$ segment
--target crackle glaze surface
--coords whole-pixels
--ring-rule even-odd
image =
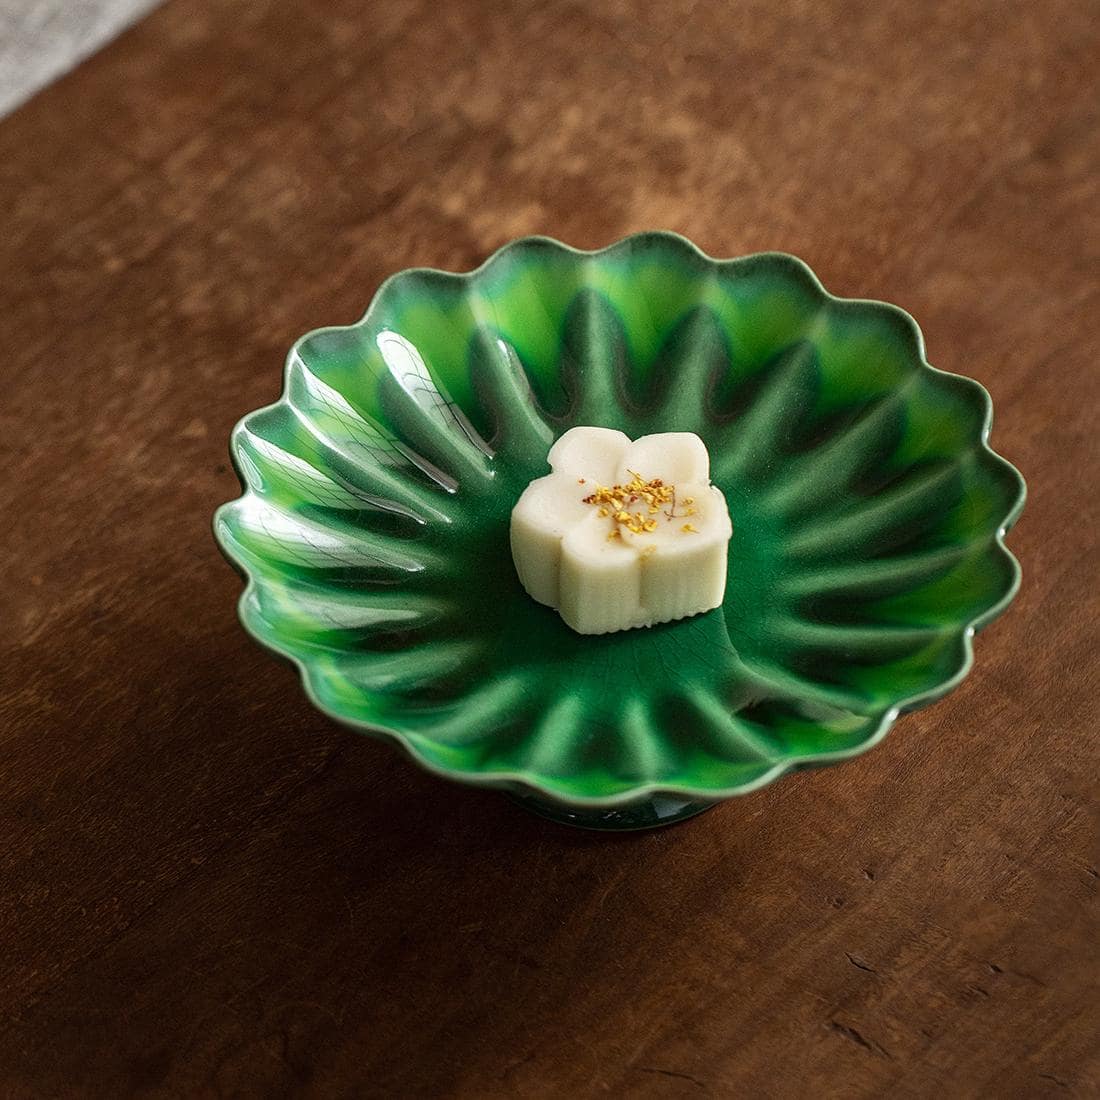
[[[832,298],[800,260],[774,252],[717,262],[675,235],[649,232],[587,254],[539,237],[513,242],[468,276],[412,269],[386,281],[361,323],[309,333],[291,351],[281,401],[243,418],[231,446],[245,492],[215,517],[218,543],[247,577],[241,619],[257,639],[298,663],[311,699],[334,718],[399,741],[424,765],[456,779],[522,790],[571,806],[611,807],[658,792],[710,800],[757,787],[790,768],[849,758],[879,740],[900,712],[935,700],[959,682],[972,664],[971,635],[1005,608],[1019,584],[1019,568],[1001,540],[1023,505],[1022,477],[988,448],[991,402],[980,384],[927,365],[919,331],[907,313],[883,303]],[[510,511],[528,482],[548,472],[546,454],[554,439],[574,425],[602,425],[637,436],[664,431],[694,431],[704,440],[733,521],[725,604],[702,617],[596,638],[579,636],[522,592],[507,541]]]

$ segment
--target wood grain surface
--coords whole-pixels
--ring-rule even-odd
[[[1100,15],[1094,3],[666,3],[174,0],[0,125],[0,346],[3,547],[0,700],[0,1092],[2,1096],[649,1097],[1088,1097],[1100,1093],[1097,855],[1100,269]],[[614,838],[571,831],[531,817],[500,796],[433,780],[389,748],[339,729],[309,708],[291,670],[251,643],[234,618],[239,582],[213,548],[210,513],[237,491],[225,449],[232,422],[278,393],[284,349],[306,328],[356,319],[386,274],[412,264],[467,269],[511,236],[540,231],[591,248],[647,226],[677,229],[719,256],[775,247],[802,255],[835,293],[895,300],[920,319],[933,363],[981,379],[998,407],[993,441],[1028,477],[1031,501],[1010,541],[1026,572],[1019,600],[978,642],[975,671],[946,701],[905,719],[879,748],[849,765],[794,777],[667,831]]]

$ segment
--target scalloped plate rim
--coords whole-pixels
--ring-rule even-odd
[[[236,603],[237,617],[247,634],[265,648],[296,667],[306,698],[317,711],[345,727],[399,747],[418,765],[435,776],[475,787],[520,791],[578,810],[616,809],[656,795],[715,802],[757,790],[791,772],[830,765],[858,757],[880,743],[902,715],[936,703],[960,685],[974,667],[974,635],[997,619],[1017,596],[1022,580],[1022,568],[1004,540],[1022,512],[1027,498],[1027,483],[1018,469],[989,445],[993,416],[992,396],[978,380],[933,366],[927,359],[924,338],[918,323],[903,307],[879,299],[840,297],[827,290],[812,268],[798,256],[774,249],[724,259],[711,256],[684,235],[669,230],[647,230],[631,234],[599,249],[579,249],[547,235],[530,235],[513,239],[492,252],[480,265],[462,273],[424,266],[405,268],[391,274],[377,287],[364,314],[353,324],[322,326],[309,330],[292,343],[284,364],[281,394],[276,400],[246,413],[237,420],[230,434],[229,455],[243,493],[218,507],[212,519],[213,535],[218,548],[246,584]],[[221,530],[222,513],[250,493],[238,462],[238,437],[252,418],[287,404],[290,372],[302,346],[318,335],[366,327],[389,285],[416,275],[444,276],[459,281],[472,281],[509,252],[534,245],[548,245],[576,257],[595,258],[648,239],[669,242],[691,251],[709,264],[744,267],[775,260],[793,266],[827,302],[886,310],[901,319],[913,333],[919,358],[918,369],[967,384],[983,404],[983,416],[979,448],[1014,481],[1016,490],[1010,510],[995,532],[992,544],[1010,568],[1011,579],[1003,595],[985,611],[967,621],[962,630],[963,657],[956,671],[931,688],[901,699],[886,710],[865,740],[849,748],[780,761],[744,783],[718,789],[657,782],[641,783],[610,796],[583,797],[556,788],[544,778],[522,770],[472,771],[448,768],[428,759],[398,730],[353,719],[330,710],[314,692],[308,662],[259,634],[249,623],[246,608],[256,588],[253,576],[235,559]]]

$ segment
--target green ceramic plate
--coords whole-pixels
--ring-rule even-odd
[[[1002,541],[1025,501],[1023,478],[988,447],[991,399],[977,382],[931,368],[916,323],[896,306],[829,296],[802,261],[777,252],[718,262],[676,235],[646,232],[590,254],[539,237],[515,241],[469,275],[410,269],[387,280],[359,324],[308,333],[289,353],[283,398],[240,422],[230,445],[245,493],[216,514],[217,541],[248,581],[240,603],[241,620],[256,639],[297,663],[309,696],[322,711],[360,730],[394,739],[425,767],[455,780],[504,788],[559,819],[614,828],[658,823],[767,783],[793,768],[844,761],[878,742],[901,713],[937,700],[962,680],[972,664],[972,635],[1004,609],[1019,586],[1020,569]],[[557,435],[577,424],[614,427],[633,437],[660,431],[692,431],[704,439],[734,524],[725,605],[691,620],[604,636],[578,636],[520,589],[509,552],[509,513],[528,481],[547,472],[546,452]]]

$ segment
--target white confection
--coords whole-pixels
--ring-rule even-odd
[[[531,483],[516,504],[511,519],[511,548],[519,579],[531,598],[557,609],[566,623],[580,634],[599,634],[678,619],[719,606],[725,590],[728,543],[733,531],[723,493],[709,484],[709,457],[702,441],[692,433],[660,433],[631,441],[621,432],[595,427],[576,427],[564,434],[548,452],[552,473]],[[664,503],[654,515],[641,502],[628,505],[629,512],[653,521],[654,530],[636,532],[584,499],[602,489],[629,485],[636,474],[644,483],[657,479],[675,488],[675,505]]]

